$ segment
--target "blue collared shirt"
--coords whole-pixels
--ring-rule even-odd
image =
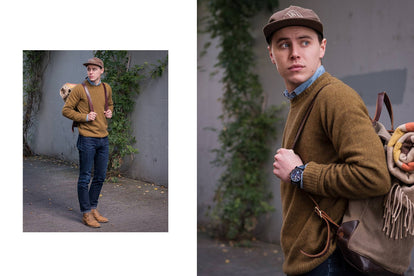
[[[95,86],[99,86],[101,83],[101,79],[98,84],[96,84],[89,79],[89,77],[87,77],[88,82],[92,85]]]
[[[312,85],[314,81],[318,78],[324,73],[325,73],[325,69],[323,65],[321,65],[316,71],[313,76],[309,78],[309,79],[300,85],[290,93],[289,93],[287,89],[283,92],[283,95],[289,99],[290,100],[291,100],[297,96],[310,86]]]

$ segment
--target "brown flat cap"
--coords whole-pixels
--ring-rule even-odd
[[[323,36],[323,27],[322,23],[317,15],[314,11],[310,9],[306,9],[298,6],[290,6],[290,7],[275,13],[270,17],[268,23],[264,26],[263,30],[266,40],[269,45],[273,33],[282,28],[290,26],[302,26],[312,28]]]
[[[84,66],[93,65],[99,66],[101,69],[104,68],[104,64],[102,60],[96,57],[94,57],[90,59],[89,58],[87,62],[83,64]]]

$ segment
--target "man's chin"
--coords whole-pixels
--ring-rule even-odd
[[[300,78],[295,78],[293,79],[289,79],[288,83],[289,83],[291,87],[295,87],[295,88],[299,86],[307,80],[308,79]]]

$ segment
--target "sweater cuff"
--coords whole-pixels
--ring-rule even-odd
[[[303,189],[304,189],[303,186],[304,188],[303,183],[303,178],[304,178],[303,174],[302,174],[300,182],[300,188]],[[307,164],[300,166],[304,169],[302,170],[305,170],[308,164]]]
[[[320,180],[321,170],[322,170],[321,166],[317,164],[314,162],[308,162],[307,165],[303,175],[303,189],[308,192],[316,194],[318,194],[318,187]]]

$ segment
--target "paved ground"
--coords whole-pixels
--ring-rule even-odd
[[[102,224],[101,228],[95,229],[85,226],[81,221],[82,216],[79,209],[76,186],[78,175],[78,169],[75,165],[66,163],[62,161],[43,157],[24,158],[23,165],[23,232],[168,232],[168,191],[165,187],[126,178],[118,178],[118,183],[105,182],[101,194],[98,207],[99,211],[111,221]]]
[[[282,271],[283,255],[279,245],[256,241],[252,242],[251,247],[242,247],[232,246],[231,244],[212,239],[204,232],[198,231],[198,245],[197,268],[198,276],[257,276],[266,275],[279,276],[284,275]]]
[[[102,224],[102,228],[94,229],[87,227],[81,223],[81,215],[77,201],[76,184],[78,173],[76,166],[57,160],[40,157],[24,158],[23,167],[23,232],[168,232],[168,190],[163,187],[126,178],[120,178],[117,183],[108,182],[104,184],[100,199],[99,208],[102,213],[110,219],[110,223]],[[197,270],[197,276],[256,276],[267,275],[277,276],[284,275],[282,269],[283,255],[279,245],[255,241],[248,247],[239,247],[213,239],[204,231],[198,231]],[[410,271],[405,275],[413,276],[414,258],[413,253]]]
[[[198,247],[197,266],[198,276],[266,276],[270,275],[275,276],[280,276],[285,275],[282,270],[283,256],[280,245],[254,241],[250,247],[242,247],[232,246],[231,244],[213,239],[204,231],[198,231]],[[414,250],[411,259],[411,265],[405,276],[414,276]]]

